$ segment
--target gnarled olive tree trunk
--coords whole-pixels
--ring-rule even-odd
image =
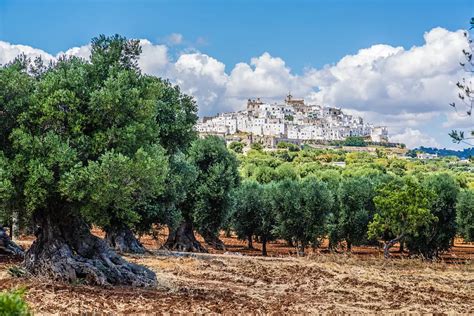
[[[392,247],[404,237],[403,234],[402,234],[391,240],[387,242],[384,246],[384,258],[388,259],[389,257],[390,259],[390,248]]]
[[[118,226],[120,227],[108,228],[105,229],[106,234],[105,239],[110,247],[121,253],[125,253],[142,254],[146,252],[146,250],[144,247],[135,236],[131,229],[125,226]]]
[[[195,237],[193,229],[193,226],[190,222],[184,221],[175,229],[170,229],[170,231],[166,242],[163,246],[164,249],[181,251],[188,252],[208,252],[200,243]]]
[[[3,255],[7,255],[23,257],[24,253],[23,249],[13,242],[6,232],[2,226],[0,226],[0,254]]]
[[[219,239],[219,237],[211,233],[202,232],[201,234],[205,241],[207,245],[208,245],[218,250],[226,250],[225,244],[224,244],[222,240]]]
[[[77,215],[73,213],[65,214],[48,212],[47,214],[36,214],[36,223],[40,226],[36,233],[37,238],[25,255],[24,265],[27,270],[34,275],[47,276],[57,280],[70,282],[82,280],[89,284],[104,285],[110,285],[155,286],[157,282],[155,273],[144,267],[126,261],[107,245],[105,241],[91,234],[88,225]]]
[[[267,240],[266,236],[262,236],[261,240],[262,242],[262,256],[267,256]]]

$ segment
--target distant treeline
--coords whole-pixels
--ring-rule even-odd
[[[474,147],[468,148],[466,148],[462,150],[452,150],[444,148],[442,149],[430,147],[426,147],[422,146],[421,147],[413,149],[413,151],[418,152],[422,152],[432,154],[438,154],[438,156],[443,156],[441,157],[450,156],[455,156],[461,159],[467,159],[474,156]]]

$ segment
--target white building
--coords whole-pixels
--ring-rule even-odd
[[[351,136],[360,136],[376,142],[388,142],[388,129],[380,126],[375,127],[370,124],[364,123],[362,118],[344,114],[341,109],[316,105],[306,105],[302,99],[295,99],[289,94],[283,104],[271,104],[265,103],[259,99],[247,101],[247,109],[243,111],[219,114],[213,117],[207,117],[200,120],[196,126],[196,130],[202,134],[208,134],[231,135],[243,132],[258,136],[266,136],[306,141],[317,140],[342,140]]]

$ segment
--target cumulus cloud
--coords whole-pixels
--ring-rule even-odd
[[[69,48],[66,52],[62,52],[58,53],[56,57],[60,55],[66,55],[79,57],[84,59],[88,59],[90,58],[91,50],[91,45],[89,44],[84,46]]]
[[[55,58],[53,56],[40,49],[33,48],[29,46],[23,45],[16,45],[8,43],[9,42],[0,41],[0,65],[6,64],[10,62],[15,59],[18,55],[23,54],[32,59],[37,57],[41,57],[47,60],[51,60]]]
[[[163,76],[166,72],[168,66],[170,62],[168,55],[168,47],[165,45],[160,45],[154,44],[148,40],[144,39],[139,41],[142,48],[142,53],[139,60],[139,65],[142,70],[146,73],[155,75],[159,76]]]
[[[415,148],[420,146],[431,147],[440,147],[439,142],[435,138],[430,136],[423,133],[419,130],[410,128],[406,128],[402,133],[393,135],[391,138],[392,141],[397,142],[403,143],[409,148]]]
[[[446,109],[446,104],[456,96],[456,90],[454,85],[449,84],[462,74],[458,62],[462,60],[462,49],[466,47],[467,43],[461,31],[451,32],[441,28],[436,28],[424,34],[425,44],[421,46],[415,46],[407,50],[401,47],[393,47],[386,45],[375,45],[369,48],[360,50],[357,54],[344,57],[336,65],[324,70],[332,80],[327,81],[315,79],[314,84],[320,87],[320,91],[312,96],[327,104],[342,105],[365,111],[372,110],[377,112],[390,114],[407,112],[422,113],[433,111],[442,111]]]
[[[182,34],[178,33],[172,33],[166,37],[165,42],[169,45],[179,45],[183,43],[184,38]]]
[[[463,59],[462,50],[468,46],[462,30],[454,32],[438,27],[424,33],[424,45],[408,48],[379,44],[360,50],[320,69],[307,69],[301,74],[295,74],[283,59],[266,52],[261,55],[227,68],[221,61],[193,49],[184,50],[175,57],[170,52],[170,45],[183,45],[183,36],[178,33],[171,34],[165,41],[167,45],[153,43],[145,39],[141,39],[142,53],[139,64],[145,73],[165,77],[180,85],[183,91],[194,96],[198,102],[200,115],[210,115],[218,112],[243,109],[248,98],[260,97],[269,102],[281,100],[288,91],[313,103],[340,107],[373,123],[388,126],[394,141],[402,141],[409,145],[424,142],[424,146],[437,144],[434,138],[419,131],[468,127],[473,125],[472,119],[461,118],[451,110],[448,103],[457,100],[456,82],[465,74],[458,64]],[[21,52],[33,57],[40,55],[48,59],[58,58],[41,50],[27,46],[0,42],[0,63],[6,63]],[[90,53],[90,45],[70,49],[63,53],[87,58]],[[438,121],[440,126],[431,126],[433,121]]]
[[[225,65],[221,62],[205,54],[198,53],[182,54],[178,59],[169,69],[168,74],[181,88],[184,92],[193,95],[198,103],[200,108],[199,110],[201,114],[215,113],[220,111],[231,110],[226,104],[223,98],[228,80],[228,76],[225,72]]]

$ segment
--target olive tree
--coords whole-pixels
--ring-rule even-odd
[[[428,227],[436,221],[436,217],[431,214],[429,207],[429,201],[433,195],[431,191],[423,187],[416,178],[409,176],[401,178],[396,178],[392,180],[378,189],[377,194],[374,198],[375,205],[377,212],[374,216],[373,220],[369,223],[369,229],[368,234],[369,238],[382,238],[385,236],[394,236],[385,243],[384,250],[384,256],[388,259],[390,248],[398,242],[402,242],[408,235],[416,236],[424,231],[423,229]]]
[[[196,168],[196,179],[193,183],[185,199],[179,206],[183,219],[181,224],[170,232],[165,247],[169,249],[175,249],[183,251],[206,251],[194,237],[194,228],[202,235],[207,244],[219,249],[225,249],[224,243],[217,237],[229,214],[232,204],[231,192],[238,185],[240,180],[237,168],[238,163],[234,154],[228,150],[223,139],[215,136],[210,136],[205,138],[194,141],[188,151],[188,161]]]
[[[234,141],[229,144],[229,149],[230,149],[237,153],[243,153],[244,144],[241,142]]]
[[[248,240],[248,249],[253,249],[253,236],[256,235],[257,229],[259,228],[260,216],[259,212],[264,208],[264,190],[262,185],[253,180],[248,180],[243,182],[234,192],[234,209],[232,215],[232,227],[235,231],[239,239]]]
[[[91,234],[89,224],[130,226],[140,221],[137,205],[163,193],[168,166],[166,152],[161,143],[162,130],[158,122],[159,105],[166,89],[162,83],[142,74],[138,68],[138,59],[141,49],[138,41],[126,39],[117,35],[112,37],[101,36],[92,40],[90,60],[63,57],[40,73],[34,75],[16,62],[0,69],[0,82],[14,82],[0,90],[0,116],[6,124],[2,124],[1,149],[7,161],[7,168],[11,174],[13,193],[3,203],[10,208],[30,215],[37,226],[36,239],[25,255],[24,265],[31,273],[68,281],[83,279],[88,283],[103,284],[126,284],[144,286],[156,284],[156,276],[151,270],[125,261],[110,248],[105,241]]]
[[[253,249],[252,236],[259,237],[262,244],[262,255],[267,256],[267,242],[274,239],[273,230],[275,226],[275,217],[274,208],[277,202],[274,198],[275,185],[273,183],[264,185],[260,184],[253,180],[248,180],[243,182],[235,192],[234,197],[234,203],[235,205],[232,218],[232,226],[240,239],[247,239],[248,243],[248,248]]]
[[[331,207],[333,202],[332,197],[325,183],[316,179],[315,177],[307,177],[301,181],[285,179],[278,184],[273,197],[275,205],[277,224],[275,229],[278,235],[287,240],[295,242],[299,248],[300,253],[304,254],[306,246],[310,244],[317,245],[319,241],[325,234],[325,218]]]
[[[415,235],[409,234],[407,237],[407,245],[411,253],[419,253],[426,258],[430,258],[437,257],[440,252],[448,250],[452,246],[456,231],[456,203],[459,190],[459,186],[452,175],[445,173],[428,175],[422,182],[426,190],[431,190],[434,195],[430,198],[428,207],[431,213],[436,219],[431,225],[423,227],[423,231],[418,231]]]
[[[338,210],[337,216],[329,227],[330,231],[329,235],[332,237],[332,242],[336,244],[345,241],[349,252],[353,245],[361,245],[368,240],[367,232],[369,223],[373,218],[375,211],[375,207],[373,200],[375,195],[376,181],[368,177],[347,177],[342,180],[338,189],[336,206]]]
[[[458,200],[456,206],[456,214],[457,230],[460,236],[466,241],[470,242],[474,241],[474,191],[466,189],[459,193]]]
[[[160,91],[160,97],[155,104],[156,112],[156,119],[158,136],[157,140],[164,150],[162,154],[169,155],[169,161],[162,160],[163,169],[161,175],[156,175],[156,179],[160,179],[165,181],[164,189],[157,196],[149,197],[136,202],[134,211],[139,215],[139,219],[133,223],[125,224],[119,219],[111,220],[105,228],[106,239],[110,245],[120,252],[133,253],[144,253],[145,249],[135,236],[136,232],[142,234],[148,232],[154,224],[175,226],[180,211],[174,206],[179,202],[187,187],[184,177],[189,180],[193,180],[193,175],[188,173],[189,169],[183,165],[182,153],[186,151],[191,143],[196,137],[194,126],[197,120],[196,112],[197,108],[195,101],[189,96],[183,94],[178,86],[172,86],[169,81],[146,75],[145,79],[148,84],[156,86]],[[173,165],[167,171],[165,167],[169,164]]]

